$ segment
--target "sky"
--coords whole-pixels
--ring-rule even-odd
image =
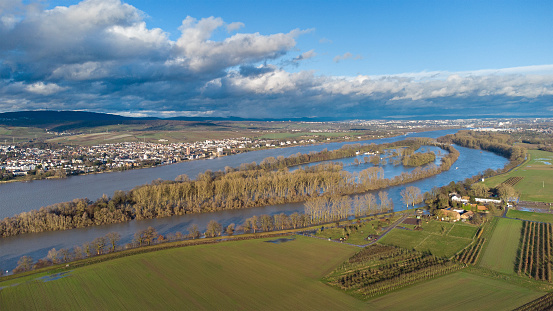
[[[0,112],[28,110],[77,110],[110,113],[128,116],[176,117],[180,116],[264,118],[389,119],[448,119],[486,117],[553,117],[553,1],[454,1],[396,1],[392,0],[336,1],[215,1],[145,0],[124,2],[119,0],[51,1],[1,0],[0,5]]]

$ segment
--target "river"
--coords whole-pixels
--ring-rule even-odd
[[[127,190],[158,178],[173,179],[178,175],[185,173],[192,177],[208,169],[221,171],[226,166],[236,167],[243,163],[259,162],[266,157],[283,155],[284,157],[300,152],[320,151],[325,148],[331,150],[339,148],[346,143],[331,143],[327,144],[285,148],[257,151],[214,159],[185,162],[167,166],[116,173],[109,173],[71,177],[63,180],[52,180],[10,184],[0,186],[2,196],[14,197],[14,193],[4,191],[3,187],[8,186],[19,193],[20,199],[25,198],[33,208],[23,204],[18,204],[11,214],[33,209],[43,205],[40,196],[29,193],[30,198],[18,186],[25,189],[31,185],[33,190],[48,194],[42,187],[61,193],[50,196],[51,203],[70,200],[77,197],[97,198],[104,193],[111,193],[118,189]],[[203,214],[194,214],[149,220],[131,221],[126,223],[62,231],[28,234],[0,239],[0,269],[11,270],[15,267],[19,258],[24,255],[31,256],[36,260],[45,257],[50,249],[70,248],[93,240],[110,232],[117,232],[121,234],[121,246],[131,241],[135,232],[151,226],[155,227],[160,234],[174,233],[178,231],[186,234],[191,224],[196,224],[201,231],[205,230],[207,223],[213,219],[225,226],[231,223],[240,224],[253,215],[303,212],[303,203],[288,204],[238,210],[225,211]],[[454,181],[460,181],[484,171],[489,168],[493,169],[502,168],[508,161],[504,158],[489,152],[455,146],[460,153],[457,161],[449,171],[409,184],[420,188],[424,192],[434,187],[439,187]],[[399,193],[406,185],[386,189],[395,206],[395,210],[401,210],[405,208],[401,202]],[[456,132],[455,130],[444,130],[407,135],[410,137],[437,137]],[[382,143],[403,140],[405,136],[352,143]],[[71,195],[69,188],[73,189],[72,180],[84,187],[93,189],[81,189],[78,195]],[[362,169],[362,164],[358,167],[349,164],[353,159],[344,159],[348,169]],[[403,167],[389,165],[384,170],[398,170]],[[107,182],[111,180],[108,186],[97,179]],[[394,173],[385,177],[393,177]],[[2,207],[7,206],[3,201]]]
[[[27,182],[19,182],[0,184],[0,219],[31,210],[57,203],[70,201],[76,198],[88,198],[94,200],[106,193],[109,197],[117,190],[130,190],[137,186],[149,183],[158,178],[165,180],[174,180],[179,174],[187,174],[191,179],[209,169],[213,171],[224,170],[225,166],[238,167],[243,163],[249,163],[253,162],[260,163],[264,158],[282,156],[286,157],[298,153],[308,153],[312,151],[318,152],[324,149],[333,150],[341,148],[345,144],[361,143],[361,144],[394,142],[410,137],[428,137],[435,138],[458,131],[456,130],[441,130],[428,132],[414,133],[403,136],[373,140],[332,143],[260,150],[212,159],[197,160],[155,167],[117,172],[73,176],[63,179],[38,180]]]

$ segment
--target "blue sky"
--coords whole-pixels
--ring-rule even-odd
[[[0,9],[0,111],[40,109],[83,110],[141,116],[234,116],[259,118],[322,117],[351,118],[448,118],[480,116],[553,116],[553,1],[174,1],[132,1],[104,0],[39,2],[7,0]]]
[[[149,15],[147,23],[171,32],[173,40],[177,37],[183,14],[199,18],[218,15],[228,22],[238,21],[245,23],[244,32],[259,32],[263,34],[287,32],[295,28],[314,30],[296,40],[298,52],[314,49],[319,56],[316,60],[302,65],[301,69],[316,70],[322,74],[343,75],[355,75],[360,74],[379,75],[426,71],[461,71],[549,64],[553,59],[553,1],[463,1],[160,1],[136,1],[128,2],[142,9]],[[347,52],[362,56],[361,60],[336,64],[332,59]]]

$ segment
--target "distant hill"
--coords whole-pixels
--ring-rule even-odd
[[[131,118],[111,114],[77,111],[20,111],[16,112],[12,112],[0,113],[0,123],[13,122],[30,122],[38,124],[43,123],[75,121],[100,120],[104,121],[107,120],[130,120]]]
[[[61,127],[60,130],[67,130],[72,128],[85,127],[123,123],[131,123],[158,120],[187,121],[291,121],[295,122],[308,121],[334,121],[330,118],[310,118],[306,117],[298,118],[280,118],[276,119],[266,118],[244,118],[232,116],[228,117],[187,117],[161,118],[140,118],[126,117],[112,114],[78,111],[20,111],[12,112],[0,113],[0,124],[14,126],[29,126],[51,128],[56,127]]]

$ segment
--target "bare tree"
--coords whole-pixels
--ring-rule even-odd
[[[234,234],[235,229],[235,225],[236,224],[232,223],[228,225],[225,231],[227,235],[231,236],[232,235]]]
[[[47,258],[49,260],[54,264],[57,264],[59,261],[59,256],[58,251],[54,248],[52,248],[52,249],[48,251]]]
[[[120,241],[121,237],[119,233],[115,232],[111,232],[106,235],[106,238],[110,246],[110,252],[114,252],[116,248],[118,242]]]
[[[192,239],[195,239],[200,237],[200,235],[201,235],[197,225],[196,224],[192,224],[190,228],[188,229],[189,235]]]
[[[207,229],[205,233],[206,237],[215,237],[221,235],[222,229],[222,228],[221,224],[214,220],[212,220],[208,223],[207,228]]]
[[[105,237],[99,237],[95,239],[94,239],[92,243],[93,246],[96,251],[96,254],[99,255],[103,253],[104,248],[106,245],[106,241]]]
[[[14,269],[14,273],[18,273],[32,270],[33,264],[34,263],[33,259],[29,256],[22,256],[18,261],[18,266]]]
[[[377,206],[376,205],[376,198],[373,194],[369,193],[368,193],[364,195],[364,199],[366,207],[366,210],[365,215],[370,215],[372,211],[373,207]]]
[[[380,200],[380,211],[386,211],[388,208],[389,202],[388,193],[384,191],[379,191],[378,196]]]

